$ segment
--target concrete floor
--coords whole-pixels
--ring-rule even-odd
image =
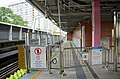
[[[50,73],[46,70],[42,70],[42,72],[35,78],[37,79],[80,79],[78,78],[77,77],[75,68],[67,68],[69,69],[65,69],[65,72],[66,76],[61,75],[59,74],[59,70],[55,70],[55,69],[52,70],[52,74],[48,74]],[[98,75],[99,79],[120,79],[120,72],[118,71],[119,72],[107,71],[106,69],[102,68],[102,65],[98,66],[99,65],[95,66],[92,66],[92,68],[97,75]],[[35,79],[33,78],[32,78],[36,73],[38,71],[31,71],[30,73],[26,73],[23,77],[20,78],[22,79]],[[87,78],[88,79],[97,79],[95,78],[94,78],[89,69],[87,68],[83,68],[84,71]],[[78,72],[77,74],[79,74]]]

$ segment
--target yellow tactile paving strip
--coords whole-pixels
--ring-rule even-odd
[[[38,75],[43,71],[41,70],[38,71],[33,75],[31,79],[36,79]]]

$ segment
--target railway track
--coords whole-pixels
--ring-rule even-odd
[[[20,44],[24,44],[24,40],[19,40],[21,41],[17,40],[19,41],[10,41],[0,42],[0,62],[1,60],[0,65],[0,79],[4,79],[12,74],[16,71],[18,70],[18,47],[16,47]]]
[[[25,44],[25,40],[19,40],[7,41],[1,41],[0,39],[0,49],[3,48],[14,46],[21,44]]]
[[[14,73],[14,72],[18,70],[18,61],[17,61],[15,62],[14,62],[10,64],[5,67],[4,66],[1,70],[0,68],[0,79],[4,79],[9,76],[9,75]]]

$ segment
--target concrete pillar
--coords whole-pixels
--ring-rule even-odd
[[[22,26],[19,31],[19,40],[22,40]]]
[[[46,32],[45,36],[46,34],[46,47],[48,44],[48,34]]]
[[[30,29],[28,29],[27,31],[29,34],[30,30]]]
[[[113,63],[113,68],[116,73],[117,69],[117,54],[118,50],[117,52],[118,44],[117,38],[118,40],[117,35],[117,26],[118,28],[117,23],[117,12],[114,12],[114,51],[113,55],[114,59],[113,57],[114,61],[113,59],[114,65]]]
[[[40,45],[42,45],[42,30],[40,33]]]
[[[38,35],[39,33],[39,45],[41,45],[41,33],[39,31]]]
[[[12,26],[10,26],[9,33],[9,40],[12,40]]]
[[[92,46],[100,46],[100,41],[101,33],[101,29],[100,16],[100,0],[92,0]]]
[[[72,41],[73,36],[73,32],[67,32],[67,39],[68,41]]]
[[[82,26],[82,38],[81,36],[82,40],[82,47],[85,47],[85,26]]]

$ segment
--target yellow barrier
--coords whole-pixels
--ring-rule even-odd
[[[18,65],[19,69],[24,69],[25,67],[25,63],[24,50],[24,45],[18,45]]]

